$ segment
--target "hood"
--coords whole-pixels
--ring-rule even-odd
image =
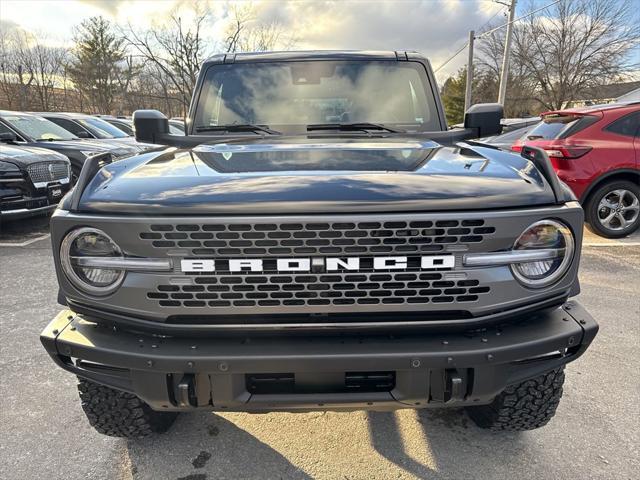
[[[5,144],[0,144],[0,161],[7,161],[16,165],[22,167],[35,163],[49,161],[61,161],[68,162],[68,157],[54,151],[43,148],[20,146]]]
[[[403,138],[318,139],[282,137],[222,144],[204,144],[190,150],[172,148],[143,154],[108,165],[99,172],[84,190],[79,207],[82,211],[95,212],[161,214],[274,214],[299,213],[464,210],[555,204],[555,197],[550,187],[532,163],[521,157],[494,149],[464,144],[446,149],[434,142]]]
[[[124,148],[133,151],[137,152],[159,147],[161,145],[156,145],[152,144],[137,142],[134,137],[121,137],[123,138],[103,139],[91,139],[90,142],[95,143],[101,145],[106,145],[110,148]]]
[[[139,150],[131,146],[94,140],[89,140],[79,139],[77,140],[63,140],[43,141],[31,142],[30,145],[36,145],[43,148],[51,149],[66,155],[77,156],[78,152],[97,153],[110,152],[118,159],[136,154]]]

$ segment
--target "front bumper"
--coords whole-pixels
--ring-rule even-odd
[[[0,218],[8,220],[16,220],[29,217],[43,214],[47,214],[53,211],[57,208],[57,203],[52,205],[48,205],[32,208],[18,208],[14,209],[0,210]]]
[[[158,410],[192,410],[198,408],[226,411],[282,411],[386,409],[476,405],[489,403],[505,387],[575,360],[588,348],[598,330],[596,322],[576,301],[570,301],[555,310],[533,314],[524,321],[467,332],[390,336],[312,336],[196,337],[160,337],[122,331],[92,323],[68,309],[62,312],[42,331],[41,340],[48,353],[59,366],[77,375],[115,388],[134,393]],[[383,378],[386,386],[377,385],[375,378]]]
[[[16,195],[12,196],[10,201],[6,200],[8,195],[0,200],[0,217],[4,220],[16,220],[33,216],[47,214],[51,213],[57,208],[59,201],[70,189],[70,181],[65,183],[51,183],[52,186],[59,187],[61,192],[60,198],[55,200],[50,199],[47,193],[47,184],[36,184],[39,186],[33,191],[17,191],[24,194],[20,196]]]

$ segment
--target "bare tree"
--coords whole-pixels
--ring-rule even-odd
[[[56,109],[61,102],[57,97],[57,93],[62,85],[64,75],[65,65],[67,62],[69,53],[67,49],[55,47],[49,47],[42,44],[40,40],[36,40],[30,50],[31,56],[31,67],[35,75],[33,86],[38,99],[40,110],[48,111]]]
[[[0,89],[4,95],[6,104],[10,108],[47,110],[56,108],[56,95],[62,86],[62,80],[64,76],[64,67],[68,53],[67,49],[48,46],[47,39],[41,36],[37,37],[22,30],[15,29],[11,31],[3,30],[0,34]]]
[[[508,98],[512,102],[516,99],[530,98],[538,104],[538,108],[551,109],[562,109],[570,102],[577,99],[582,92],[620,79],[628,72],[638,68],[637,54],[640,43],[640,20],[632,2],[621,2],[614,0],[563,0],[553,6],[521,20],[514,29],[514,37]],[[484,67],[497,73],[502,54],[503,43],[502,32],[484,37],[480,47],[483,57]],[[529,10],[533,11],[536,6],[532,3]],[[637,57],[633,62],[634,51]]]
[[[273,20],[265,23],[258,20],[253,4],[246,4],[234,5],[231,11],[231,20],[227,27],[225,34],[225,52],[229,53],[238,52],[259,52],[271,50],[289,50],[294,46],[297,40],[294,32],[287,31],[280,22]]]
[[[495,102],[498,97],[499,80],[504,49],[505,32],[502,28],[481,37],[477,43],[478,61],[476,66],[478,82],[474,87],[474,97],[479,102]],[[537,81],[528,71],[524,65],[512,56],[509,68],[505,109],[505,116],[510,117],[525,116],[540,107],[539,103],[532,100],[536,95]],[[493,31],[495,24],[487,28]]]
[[[35,73],[29,45],[29,36],[26,31],[18,30],[3,33],[2,42],[2,58],[1,65],[3,82],[3,90],[8,99],[11,103],[13,108],[18,108],[24,111],[28,106],[28,91],[35,80]]]
[[[200,67],[206,56],[211,45],[203,35],[204,27],[210,16],[210,12],[198,10],[193,21],[187,25],[175,10],[171,15],[167,25],[142,32],[138,32],[130,25],[122,32],[129,46],[141,57],[155,65],[165,78],[169,79],[171,85],[181,99],[185,111],[188,107]]]

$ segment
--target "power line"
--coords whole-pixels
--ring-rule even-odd
[[[538,12],[546,9],[558,3],[563,0],[556,0],[549,4],[538,9],[532,11],[524,15],[504,24],[492,29],[477,36],[476,39],[479,39],[491,33],[507,26],[520,20],[528,17]]]
[[[563,0],[556,0],[551,3],[542,7],[532,11],[522,16],[515,19],[511,22],[508,22],[481,34],[475,37],[475,39],[479,39],[483,38],[483,37],[520,20],[528,17],[536,13],[552,6],[558,3]],[[433,71],[436,73],[444,67],[458,55],[468,47],[469,43],[467,42],[458,50],[442,64]],[[499,13],[503,10],[500,10],[488,21],[484,24],[481,28],[485,26],[492,19]]]
[[[467,42],[457,51],[442,64],[433,71],[436,73],[446,65],[458,55],[468,47],[469,43]],[[501,8],[493,15],[479,28],[475,31],[481,30],[487,25],[499,14],[503,12],[503,8]]]
[[[435,74],[452,60],[459,54],[466,49],[469,44],[467,41],[458,51],[457,51],[443,63],[437,68],[434,71]]]

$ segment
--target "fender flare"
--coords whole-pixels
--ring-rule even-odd
[[[598,177],[593,181],[590,184],[587,188],[583,193],[579,200],[580,204],[583,205],[596,188],[603,184],[604,181],[611,177],[623,174],[629,174],[634,175],[640,177],[640,169],[624,168],[622,169],[618,169],[606,172]]]

